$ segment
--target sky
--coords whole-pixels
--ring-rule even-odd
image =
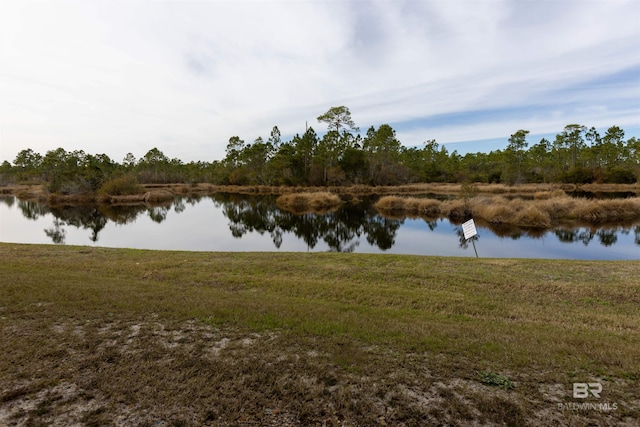
[[[484,0],[388,1],[166,0],[0,0],[0,161],[12,162],[19,151],[29,148],[42,154],[59,147],[94,154],[104,153],[119,163],[129,151],[139,158],[155,146],[169,157],[189,161],[222,160],[229,137],[236,135],[248,143],[259,137],[267,139],[273,126],[278,126],[285,141],[311,125],[321,135],[327,127],[316,118],[334,106],[347,106],[364,136],[368,127],[390,124],[403,144],[412,148],[432,139],[462,153],[505,148],[509,136],[520,129],[530,130],[527,140],[530,145],[561,132],[566,125],[576,123],[604,131],[611,126],[623,127],[627,137],[640,137],[640,0]]]

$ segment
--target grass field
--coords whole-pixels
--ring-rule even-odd
[[[640,412],[640,262],[485,259],[325,253],[224,253],[170,252],[0,243],[0,425],[21,425],[276,426],[571,425],[636,425]],[[573,383],[601,383],[600,397],[573,398]]]

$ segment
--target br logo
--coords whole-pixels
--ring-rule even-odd
[[[602,383],[573,383],[573,397],[576,398],[583,399],[587,398],[591,394],[596,398],[600,398],[600,394],[602,391]]]

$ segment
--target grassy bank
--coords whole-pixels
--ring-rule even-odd
[[[120,425],[350,425],[478,425],[633,425],[640,416],[640,310],[640,262],[594,262],[551,260],[497,260],[327,253],[300,254],[167,252],[0,243],[0,343],[0,423],[27,425],[49,424]],[[572,383],[602,383],[601,398],[575,399],[572,395]],[[615,411],[572,407],[584,403],[615,405]]]

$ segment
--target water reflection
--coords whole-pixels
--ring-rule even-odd
[[[330,251],[341,252],[353,252],[359,244],[359,238],[364,235],[369,244],[383,250],[393,247],[396,232],[404,221],[389,219],[379,216],[368,201],[347,204],[334,212],[329,212],[323,215],[311,213],[297,214],[279,209],[272,196],[253,197],[234,194],[220,194],[213,197],[222,208],[223,213],[230,221],[229,226],[233,236],[239,238],[249,232],[269,233],[276,248],[281,248],[283,234],[290,233],[306,243],[308,250],[315,248],[321,240],[328,246]]]
[[[582,242],[586,247],[596,236],[600,244],[607,247],[615,244],[618,240],[618,233],[625,235],[629,235],[633,230],[634,234],[634,241],[636,245],[640,245],[640,226],[636,226],[632,229],[619,227],[613,228],[604,228],[596,230],[592,229],[557,229],[554,232],[561,242],[569,243],[578,242]]]
[[[459,225],[455,227],[455,232],[458,238],[460,248],[465,250],[468,249],[470,243],[474,244],[476,242],[480,239],[480,235],[478,234],[475,235],[467,239],[465,239],[464,232],[462,225]]]
[[[44,221],[52,221],[46,228],[39,227],[48,241],[58,244],[67,243],[78,230],[86,230],[89,240],[95,243],[100,241],[101,235],[110,224],[129,227],[138,227],[137,220],[146,217],[148,222],[164,227],[169,217],[189,215],[184,213],[205,209],[209,211],[197,215],[210,217],[212,208],[226,219],[226,224],[203,223],[205,227],[224,227],[229,239],[242,240],[256,234],[267,236],[276,249],[280,249],[285,241],[294,238],[305,246],[308,251],[318,248],[338,252],[352,252],[368,245],[378,251],[387,251],[395,246],[402,227],[403,240],[410,236],[413,241],[424,241],[425,246],[435,247],[436,254],[443,253],[441,236],[454,241],[460,250],[467,250],[473,241],[464,239],[461,223],[439,218],[412,218],[382,216],[372,206],[372,200],[365,199],[345,204],[334,212],[296,214],[278,208],[274,196],[255,196],[219,193],[214,195],[204,196],[176,197],[172,202],[158,205],[98,205],[48,206],[32,201],[19,200],[12,197],[0,197],[0,205],[7,205],[3,212],[14,211],[26,221],[40,224]],[[474,239],[481,239],[485,248],[497,240],[519,241],[545,240],[549,235],[562,245],[571,244],[574,248],[591,246],[603,248],[616,247],[622,238],[629,258],[629,245],[640,246],[640,225],[631,223],[597,228],[589,226],[565,226],[552,230],[493,225],[476,220],[479,233]],[[183,220],[180,226],[184,240],[192,239],[201,232]],[[422,253],[411,249],[400,249],[405,253]],[[508,252],[506,256],[518,256],[518,250],[514,253]],[[248,246],[244,250],[255,250]],[[632,253],[632,259],[638,257]]]
[[[18,206],[24,217],[31,220],[36,220],[40,217],[45,215],[51,211],[44,205],[34,201],[19,201]]]
[[[0,195],[0,203],[3,203],[9,207],[12,207],[15,203],[17,199],[14,196]]]
[[[30,220],[36,220],[50,213],[54,217],[52,226],[44,230],[45,234],[55,243],[60,244],[65,242],[66,231],[65,227],[70,226],[81,229],[86,229],[91,230],[90,239],[93,242],[98,242],[100,231],[104,229],[109,220],[108,217],[102,214],[96,206],[90,206],[80,205],[76,206],[50,207],[33,202],[27,201],[19,201],[18,205],[24,216]]]

